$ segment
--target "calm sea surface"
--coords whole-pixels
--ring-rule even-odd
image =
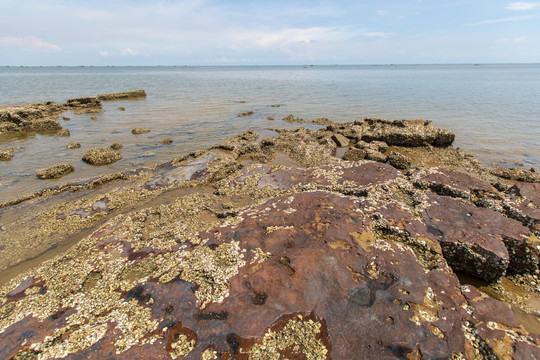
[[[20,147],[9,162],[0,162],[0,202],[26,193],[67,182],[143,165],[150,165],[198,149],[203,149],[220,142],[243,130],[301,126],[301,124],[290,125],[280,120],[264,120],[268,115],[280,119],[290,114],[306,119],[325,117],[338,122],[367,117],[410,119],[432,119],[435,125],[453,130],[457,135],[455,145],[472,151],[487,163],[520,164],[525,167],[540,167],[540,65],[365,66],[201,67],[82,67],[34,68],[0,67],[0,106],[46,101],[64,102],[70,98],[145,88],[148,98],[138,100],[103,102],[105,111],[92,121],[89,114],[79,115],[66,113],[70,121],[59,120],[72,134],[67,138],[50,135],[0,135],[0,148]],[[91,147],[108,146],[114,142],[123,142],[122,160],[105,167],[93,167],[81,162],[81,156]],[[38,180],[35,175],[37,170],[61,163],[71,163],[77,168],[75,172],[59,180]],[[139,135],[130,134],[133,127],[150,127],[152,132]],[[81,142],[82,149],[69,150],[64,147],[70,142]],[[173,145],[159,145],[160,140],[169,137],[173,139]],[[235,117],[239,112],[255,111],[250,117]]]

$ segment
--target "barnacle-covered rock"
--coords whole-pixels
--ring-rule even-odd
[[[540,282],[537,277],[540,243],[535,235],[540,198],[536,183],[514,183],[494,176],[457,150],[427,146],[397,147],[391,141],[400,138],[395,128],[421,127],[419,144],[430,145],[438,132],[425,122],[373,121],[330,125],[325,129],[276,130],[278,136],[259,140],[255,131],[246,131],[212,151],[198,151],[158,165],[48,189],[0,206],[0,270],[23,268],[26,260],[35,258],[42,263],[19,274],[0,287],[0,358],[245,359],[451,358],[456,359],[503,358],[538,358],[539,348]],[[414,168],[403,173],[390,164],[363,159],[343,162],[336,157],[335,133],[355,143],[357,151],[373,152],[388,151],[377,139],[390,140],[391,151],[407,154]],[[380,127],[389,127],[367,143],[360,139]],[[70,249],[50,254],[57,246]]]
[[[82,159],[85,162],[89,164],[98,166],[110,164],[119,160],[122,159],[120,152],[111,148],[95,148],[88,150],[85,154]]]

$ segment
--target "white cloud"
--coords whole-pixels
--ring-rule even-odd
[[[61,49],[58,45],[51,44],[41,39],[34,37],[19,37],[7,36],[5,37],[0,37],[0,46],[12,47],[21,49],[25,51],[35,52],[38,51],[61,51]]]
[[[99,54],[101,57],[105,57],[132,56],[140,55],[140,53],[131,49],[132,48],[126,48],[117,52],[113,52],[104,50],[99,50]]]
[[[540,2],[525,2],[519,1],[517,2],[513,2],[508,4],[506,8],[507,9],[515,11],[531,10],[535,8],[540,7]]]
[[[526,36],[519,36],[521,37],[510,38],[506,37],[495,40],[496,43],[522,43],[527,41],[528,40]]]
[[[139,54],[139,53],[129,48],[125,48],[120,51],[120,55],[123,56],[134,56]]]
[[[336,40],[343,37],[344,33],[335,29],[323,27],[313,27],[309,28],[287,28],[280,31],[273,31],[266,33],[259,33],[256,37],[254,43],[263,47],[295,43],[302,43],[307,44],[315,42]]]
[[[538,17],[534,15],[527,15],[523,16],[519,16],[496,19],[486,20],[467,24],[464,26],[474,26],[488,24],[505,22],[516,21],[524,20]]]

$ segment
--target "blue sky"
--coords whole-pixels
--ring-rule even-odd
[[[270,1],[166,0],[162,1],[140,0],[0,0],[0,65],[186,65],[343,64],[484,63],[513,62],[540,62],[540,1],[456,0],[300,1]]]

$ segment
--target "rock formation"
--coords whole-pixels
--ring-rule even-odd
[[[68,174],[74,171],[74,169],[73,165],[69,164],[61,164],[59,165],[55,165],[46,169],[41,170],[37,172],[37,177],[41,179],[56,179]]]
[[[136,90],[119,93],[115,93],[86,97],[70,99],[64,104],[58,104],[51,101],[40,103],[21,105],[0,107],[0,134],[6,132],[31,131],[40,132],[61,130],[63,126],[57,121],[61,113],[69,110],[75,113],[98,113],[103,111],[101,101],[133,99],[147,96],[144,90]],[[70,120],[70,118],[64,116],[63,120]]]
[[[119,160],[122,159],[120,152],[114,149],[110,148],[94,148],[87,151],[83,157],[82,160],[87,163],[91,165],[95,165],[97,166],[110,164]]]
[[[0,358],[237,359],[459,359],[540,359],[539,333],[540,291],[538,280],[540,203],[538,183],[522,182],[496,176],[470,156],[448,147],[454,135],[424,122],[366,120],[314,129],[279,130],[277,137],[262,139],[253,131],[244,132],[208,151],[196,152],[150,168],[137,169],[104,179],[55,189],[3,206],[2,215],[21,214],[0,230],[0,269],[7,269],[70,239],[79,239],[73,247],[7,281],[0,289]],[[374,141],[383,141],[391,147],[390,163],[361,159],[369,150],[387,156],[388,149]],[[349,141],[350,162],[336,158],[336,140]],[[522,320],[524,315],[535,318],[536,326]],[[52,201],[62,192],[64,202]],[[476,286],[464,280],[473,276]]]

